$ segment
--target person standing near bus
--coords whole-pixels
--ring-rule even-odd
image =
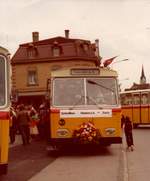
[[[47,114],[46,103],[44,102],[40,105],[39,110],[39,121],[38,126],[39,134],[41,139],[46,139],[47,137],[47,127],[46,123],[47,119]]]
[[[124,128],[126,139],[127,144],[127,148],[130,152],[130,150],[133,151],[134,150],[133,145],[134,145],[133,142],[132,125],[130,118],[127,116],[125,118]]]
[[[15,137],[17,130],[17,125],[18,127],[17,122],[17,116],[15,111],[13,107],[11,107],[10,110],[10,127],[9,131],[10,137],[10,142],[12,145],[15,141]]]
[[[22,139],[23,145],[29,144],[30,135],[30,131],[29,126],[30,118],[26,110],[25,109],[24,105],[22,105],[24,104],[20,105],[20,109],[18,113],[17,118],[18,124]]]
[[[121,128],[123,128],[123,126],[125,123],[125,117],[122,113],[121,122]]]

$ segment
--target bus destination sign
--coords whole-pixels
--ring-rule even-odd
[[[91,69],[87,68],[80,69],[82,68],[78,69],[74,68],[75,69],[71,69],[71,75],[99,75],[100,71],[98,68],[89,68]]]

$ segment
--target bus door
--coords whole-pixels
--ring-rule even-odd
[[[136,124],[134,125],[139,124],[141,123],[141,105],[140,101],[141,103],[140,97],[140,93],[133,93],[133,124]]]
[[[141,123],[144,123],[145,124],[150,122],[149,117],[149,109],[148,105],[149,107],[148,102],[148,93],[146,92],[142,92],[141,95]]]

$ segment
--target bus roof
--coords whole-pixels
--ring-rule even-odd
[[[62,76],[67,77],[68,75],[68,77],[72,76],[76,77],[81,76],[79,77],[91,76],[89,77],[93,76],[96,77],[94,76],[109,77],[118,77],[118,75],[116,71],[108,68],[100,67],[102,68],[94,67],[71,67],[69,68],[64,68],[59,70],[51,71],[51,77],[61,77],[59,76],[64,77]]]
[[[7,56],[9,53],[9,51],[5,48],[1,46],[0,47],[0,54],[3,55]]]

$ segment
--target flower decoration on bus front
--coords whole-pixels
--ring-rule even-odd
[[[77,139],[79,142],[84,143],[97,143],[99,139],[100,135],[99,131],[96,128],[92,122],[86,122],[82,123],[79,127],[80,128],[75,129],[73,133],[73,137]]]

